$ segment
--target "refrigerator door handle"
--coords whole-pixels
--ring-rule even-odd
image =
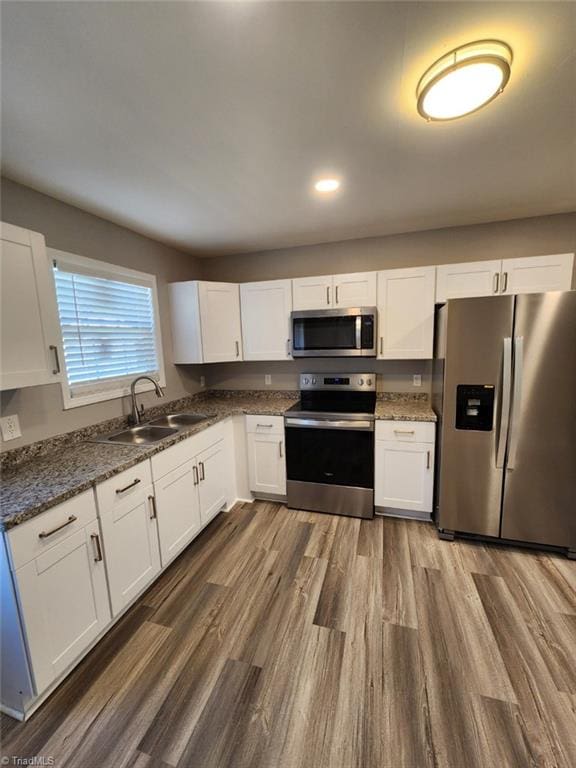
[[[523,337],[519,336],[514,338],[514,376],[513,399],[509,449],[507,465],[507,469],[514,470],[515,466],[519,432],[519,424],[521,408],[523,381]]]
[[[510,417],[512,368],[512,339],[506,336],[503,340],[503,366],[502,389],[502,396],[501,417],[496,460],[496,468],[503,468],[504,464]]]

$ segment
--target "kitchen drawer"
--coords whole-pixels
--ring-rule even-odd
[[[375,430],[376,440],[396,441],[420,443],[434,443],[435,439],[435,422],[424,422],[389,420],[377,420]]]
[[[113,509],[127,500],[137,496],[152,483],[150,460],[145,460],[105,481],[96,486],[96,496],[100,513]]]
[[[90,489],[42,513],[28,521],[9,530],[6,535],[11,555],[11,568],[15,570],[83,529],[87,525],[96,518],[96,508],[93,490]],[[46,532],[49,536],[40,536]],[[57,530],[62,524],[67,524]]]
[[[246,418],[246,429],[247,433],[269,434],[274,434],[278,435],[284,433],[284,418],[281,416],[248,415]]]

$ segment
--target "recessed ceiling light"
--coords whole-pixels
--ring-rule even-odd
[[[455,119],[476,111],[497,97],[504,89],[510,77],[510,67],[512,60],[512,50],[506,43],[495,40],[483,40],[464,45],[450,52],[439,59],[424,73],[417,86],[417,109],[421,116],[430,121],[442,121]]]
[[[319,192],[323,192],[323,193],[336,191],[340,186],[340,181],[336,179],[321,179],[315,183],[315,189]]]

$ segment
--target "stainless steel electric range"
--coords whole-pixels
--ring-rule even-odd
[[[287,507],[365,518],[374,517],[374,430],[376,394],[375,373],[322,374],[306,373],[300,376],[300,401],[285,413],[287,482]]]

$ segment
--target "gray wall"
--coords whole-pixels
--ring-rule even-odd
[[[1,184],[1,220],[43,233],[47,246],[154,274],[157,278],[167,385],[166,394],[167,399],[174,399],[199,390],[199,377],[203,374],[199,366],[177,367],[173,365],[171,330],[168,314],[167,282],[176,280],[199,278],[200,268],[197,259],[50,197],[3,178]],[[63,411],[60,384],[19,389],[1,393],[1,415],[18,414],[23,434],[21,438],[2,444],[1,450],[9,450],[57,434],[69,431],[127,413],[129,408],[127,397]],[[140,397],[145,405],[156,400],[154,393],[146,393]]]
[[[503,222],[412,233],[233,256],[215,257],[201,260],[203,279],[245,281],[340,273],[478,260],[508,258],[576,251],[576,213],[570,213]],[[330,361],[266,363],[235,363],[207,366],[207,385],[214,388],[264,388],[264,374],[271,373],[273,389],[297,388],[297,374],[305,370],[360,371],[362,363]],[[379,372],[378,388],[387,391],[408,391],[421,392],[430,390],[430,369],[427,361],[373,361],[368,364]],[[412,374],[422,374],[422,389],[412,387]],[[572,286],[576,288],[576,267]]]
[[[246,281],[353,272],[393,268],[571,252],[576,252],[576,212],[571,213],[468,226],[425,231],[375,238],[369,238],[255,253],[202,259],[202,275],[205,280]],[[572,284],[576,288],[576,268]]]

